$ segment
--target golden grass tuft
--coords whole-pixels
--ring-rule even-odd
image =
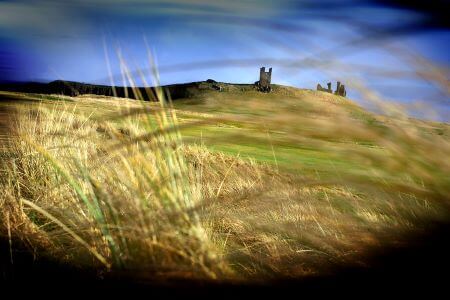
[[[178,277],[224,279],[257,279],[283,276],[296,277],[319,273],[330,265],[358,262],[368,248],[400,239],[403,231],[419,228],[427,220],[448,217],[449,174],[450,166],[446,158],[450,152],[448,125],[423,122],[406,118],[390,118],[370,114],[348,100],[315,92],[287,90],[269,94],[231,92],[227,93],[199,95],[202,103],[191,107],[182,101],[174,107],[164,101],[155,104],[83,97],[60,102],[28,104],[17,110],[16,137],[9,151],[14,155],[4,163],[3,192],[0,197],[1,233],[23,240],[36,251],[73,265],[106,269],[112,272],[132,271],[145,277]],[[102,106],[107,112],[96,113]]]

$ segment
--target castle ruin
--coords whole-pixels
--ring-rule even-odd
[[[268,72],[265,71],[265,67],[261,67],[260,70],[260,75],[259,82],[258,80],[255,84],[257,89],[262,92],[270,92],[271,90],[271,83],[272,67],[271,69],[270,67]]]
[[[337,85],[337,87],[335,93],[333,94],[345,97],[346,96],[346,92],[345,85],[341,84],[338,80]]]
[[[317,84],[317,89],[318,91],[322,91],[330,93],[332,93],[331,82],[327,83],[328,88],[324,88],[319,84]]]
[[[341,97],[346,97],[346,92],[345,85],[341,84],[341,83],[339,80],[337,83],[336,89],[334,93],[336,95],[343,96]],[[333,93],[332,91],[331,82],[327,83],[328,88],[324,88],[319,84],[317,84],[317,90],[320,91],[331,93]]]

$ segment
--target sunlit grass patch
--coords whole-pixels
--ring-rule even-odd
[[[334,101],[322,101],[319,93],[302,90],[297,97],[289,91],[287,99],[282,92],[260,96],[256,93],[219,94],[212,102],[209,94],[200,104],[190,106],[182,99],[172,107],[121,99],[83,96],[67,101],[48,101],[18,104],[16,130],[19,138],[13,140],[11,159],[4,160],[6,178],[2,180],[3,193],[1,197],[2,231],[28,241],[38,250],[70,264],[110,270],[132,270],[148,276],[233,279],[266,278],[281,276],[304,276],[320,272],[327,264],[352,262],[359,259],[367,247],[382,243],[387,235],[391,241],[399,238],[399,232],[421,226],[422,220],[446,217],[448,212],[449,166],[445,158],[449,150],[448,125],[387,118],[364,112],[348,100],[338,99],[332,109],[328,105]]]

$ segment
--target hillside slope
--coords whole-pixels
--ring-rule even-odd
[[[0,90],[7,91],[27,93],[46,94],[54,94],[70,96],[76,96],[88,94],[110,96],[116,95],[118,97],[136,99],[155,100],[155,87],[141,87],[131,88],[131,87],[99,85],[61,80],[57,80],[49,83],[29,82],[18,82],[0,83]],[[227,90],[241,89],[250,90],[255,86],[248,84],[239,84],[219,83],[210,79],[209,80],[196,82],[176,84],[162,86],[163,89],[166,90],[172,99],[177,99],[181,98],[192,97],[204,91],[211,90],[219,90],[223,88]]]
[[[151,100],[156,100],[155,87],[143,87],[131,88],[131,87],[99,85],[69,81],[57,80],[49,83],[29,82],[20,82],[0,83],[0,91],[7,91],[24,93],[45,94],[50,94],[70,96],[91,95],[115,96],[123,98]],[[212,92],[235,92],[249,92],[256,91],[255,84],[239,84],[233,83],[217,82],[211,79],[203,81],[166,85],[161,87],[171,99],[194,98],[205,93]],[[285,86],[273,84],[271,93],[277,95],[283,95],[298,96],[301,89]],[[332,100],[335,97],[327,97]]]
[[[334,267],[366,263],[366,255],[405,241],[405,233],[426,231],[428,224],[437,220],[448,220],[450,187],[448,154],[450,150],[449,125],[413,120],[404,115],[379,116],[366,111],[348,99],[321,92],[276,86],[271,93],[261,93],[246,85],[223,84],[218,90],[204,82],[182,88],[182,96],[167,110],[157,103],[114,98],[102,95],[58,96],[0,93],[22,99],[41,101],[15,101],[18,122],[14,123],[21,139],[14,139],[0,178],[0,235],[25,241],[33,247],[33,252],[73,266],[94,266],[100,270],[105,268],[112,273],[133,270],[133,276],[145,279],[150,276],[244,280],[279,278],[297,278],[314,274],[324,274]]]

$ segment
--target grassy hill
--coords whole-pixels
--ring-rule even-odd
[[[383,116],[367,112],[349,99],[321,92],[274,85],[272,93],[259,93],[252,86],[210,82],[200,82],[172,87],[174,102],[144,102],[98,95],[81,95],[77,97],[2,92],[2,97],[33,101],[8,103],[18,119],[15,129],[19,137],[8,150],[14,159],[3,160],[2,195],[0,199],[2,234],[26,241],[41,255],[49,255],[67,264],[108,270],[112,273],[130,270],[133,276],[159,278],[175,277],[232,280],[256,280],[284,277],[295,278],[328,272],[333,266],[365,263],[365,254],[375,249],[403,241],[405,232],[424,230],[430,220],[447,220],[450,189],[449,166],[450,141],[448,124],[411,119],[393,107]],[[162,100],[165,94],[156,88],[153,93]]]
[[[156,87],[137,87],[111,86],[91,84],[78,82],[59,80],[47,83],[33,82],[14,82],[0,83],[0,91],[20,92],[30,94],[52,94],[70,96],[91,95],[114,96],[122,98],[137,99],[149,101],[157,101]],[[215,91],[219,90],[230,91],[248,91],[254,89],[254,85],[246,84],[234,84],[219,82],[210,79],[203,81],[187,83],[167,85],[162,88],[167,92],[166,96],[172,99],[187,98],[193,97],[206,91]]]

